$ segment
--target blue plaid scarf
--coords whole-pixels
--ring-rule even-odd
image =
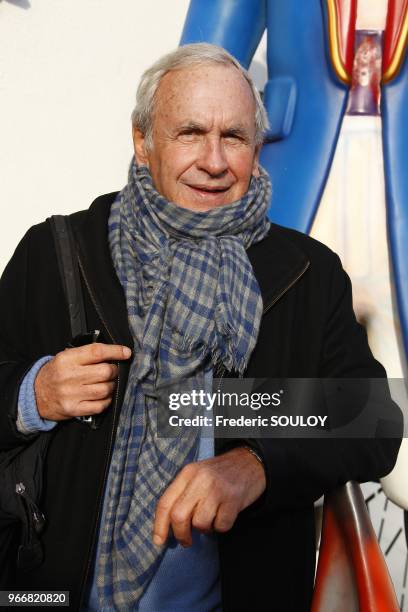
[[[111,465],[112,485],[107,495],[105,523],[102,527],[97,574],[98,597],[102,608],[125,610],[136,605],[155,572],[165,551],[165,547],[157,548],[151,540],[156,503],[182,466],[194,460],[198,436],[188,428],[172,439],[157,436],[155,389],[171,382],[193,377],[196,381],[205,368],[220,362],[229,370],[243,372],[256,343],[262,311],[260,291],[245,250],[265,237],[270,225],[266,215],[270,194],[270,181],[263,169],[259,178],[252,178],[248,191],[239,201],[204,212],[194,212],[169,202],[155,190],[148,167],[138,167],[133,159],[128,182],[112,206],[109,221],[109,242],[115,269],[125,292],[129,323],[135,345],[134,354],[117,431]]]

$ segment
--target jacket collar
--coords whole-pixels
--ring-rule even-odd
[[[283,228],[271,223],[271,228],[266,238],[248,249],[247,254],[252,266],[260,288],[264,306],[264,313],[286,293],[308,268],[310,262],[302,250],[285,236]]]
[[[112,341],[132,347],[133,343],[128,325],[126,304],[123,290],[113,266],[108,243],[108,219],[111,206],[118,192],[114,192],[100,197],[95,200],[84,218],[73,214],[72,219],[79,245],[79,257],[85,280],[100,317],[111,336]],[[309,266],[309,262],[303,251],[285,236],[285,230],[272,223],[270,231],[265,239],[250,247],[247,253],[259,285],[264,305],[264,312],[270,308],[303,274]]]
[[[75,214],[72,219],[78,243],[80,266],[88,289],[97,311],[111,338],[112,342],[133,348],[133,341],[128,324],[127,310],[124,292],[113,266],[108,241],[108,221],[110,208],[118,192],[114,192],[100,197],[95,200],[80,223],[76,223]]]

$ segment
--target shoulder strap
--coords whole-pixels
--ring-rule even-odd
[[[54,240],[58,264],[68,306],[72,338],[87,332],[87,328],[85,314],[82,291],[76,254],[76,246],[72,228],[69,217],[61,215],[53,215],[48,220],[50,224]]]

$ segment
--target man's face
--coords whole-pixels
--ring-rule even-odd
[[[259,148],[255,144],[255,104],[249,84],[236,68],[222,65],[206,64],[196,67],[169,72],[161,80],[156,96],[153,124],[153,146],[151,150],[146,150],[144,137],[138,129],[133,134],[137,163],[148,165],[156,188],[166,199],[182,207],[197,211],[207,211],[236,201],[247,191],[252,173],[258,175],[258,158]]]

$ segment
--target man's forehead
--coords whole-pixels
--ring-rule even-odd
[[[181,122],[206,122],[215,114],[223,114],[227,123],[246,125],[252,122],[255,112],[255,101],[249,84],[241,73],[235,67],[221,64],[202,64],[168,72],[161,80],[155,98],[155,104],[167,115],[176,115]]]
[[[236,80],[242,82],[243,86],[249,86],[243,74],[232,64],[204,61],[203,62],[191,64],[170,70],[161,78],[160,84],[166,83],[171,84],[183,80],[192,84],[200,81],[204,79],[215,80],[219,78],[226,81]]]

